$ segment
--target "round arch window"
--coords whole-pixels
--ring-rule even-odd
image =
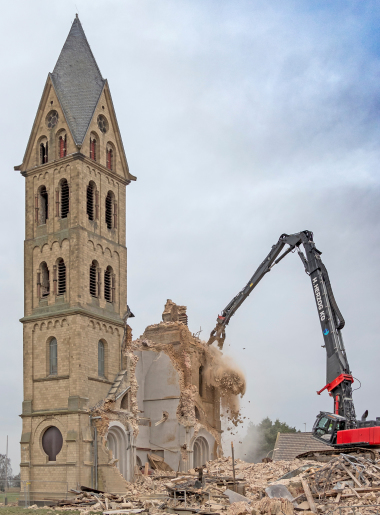
[[[107,120],[104,115],[99,115],[97,119],[98,126],[100,131],[105,134],[107,132],[108,128],[108,124]]]
[[[63,442],[63,438],[61,433],[59,429],[54,426],[50,426],[44,433],[42,439],[42,445],[44,452],[48,455],[49,461],[56,461],[56,457],[62,448]]]
[[[57,125],[58,121],[58,115],[57,111],[53,110],[48,113],[46,120],[47,127],[50,129],[53,128]]]

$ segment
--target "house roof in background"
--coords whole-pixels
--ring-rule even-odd
[[[275,450],[273,454],[273,461],[286,460],[292,460],[299,454],[309,451],[316,451],[331,450],[330,446],[325,445],[313,438],[311,432],[302,432],[298,433],[278,433],[275,446]]]

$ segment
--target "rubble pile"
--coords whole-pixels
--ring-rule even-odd
[[[306,515],[315,514],[333,515],[355,514],[355,509],[363,515],[380,512],[380,460],[377,453],[375,460],[359,455],[341,454],[335,456],[327,463],[306,459],[261,463],[247,463],[237,459],[233,465],[231,458],[220,458],[208,463],[202,468],[184,473],[149,470],[150,475],[137,473],[135,483],[128,483],[129,487],[123,495],[115,495],[82,488],[83,491],[71,491],[78,495],[73,499],[59,502],[57,506],[76,508],[86,512],[102,511],[108,515],[119,513],[134,513],[147,512],[160,514],[184,511],[203,514],[209,513],[231,515],[293,515],[297,513]]]
[[[236,460],[235,470],[238,478],[244,479],[246,483],[246,495],[252,514],[267,513],[285,513],[284,507],[279,504],[285,500],[275,493],[275,487],[284,486],[282,496],[286,492],[290,502],[286,506],[286,513],[295,511],[321,513],[333,513],[340,514],[339,509],[349,509],[351,513],[353,508],[360,507],[361,513],[370,513],[373,506],[373,513],[380,513],[380,458],[373,460],[363,456],[358,456],[342,454],[332,458],[327,464],[322,464],[318,461],[296,459],[291,461],[285,461],[251,464]],[[232,458],[217,459],[208,465],[211,473],[224,474],[232,470]]]

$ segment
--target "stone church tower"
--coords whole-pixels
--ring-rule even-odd
[[[128,422],[128,391],[129,387],[128,360],[122,352],[125,316],[127,307],[126,186],[136,178],[130,174],[107,81],[103,79],[77,16],[54,69],[47,79],[22,164],[16,167],[26,179],[25,294],[23,325],[24,393],[22,412],[23,428],[21,440],[21,479],[30,481],[31,501],[58,495],[79,484],[112,491],[123,491],[123,478],[132,479],[134,460],[134,441],[132,427]],[[107,435],[98,430],[102,421],[91,414],[106,398],[119,403],[113,417],[108,417]],[[112,458],[119,454],[118,469],[112,465]]]

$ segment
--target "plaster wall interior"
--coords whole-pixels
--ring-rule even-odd
[[[209,459],[214,459],[221,454],[220,438],[221,434],[220,413],[220,397],[217,387],[206,384],[202,375],[208,364],[207,346],[191,333],[187,326],[186,308],[175,304],[168,299],[163,315],[163,321],[159,324],[148,326],[142,336],[133,342],[134,353],[138,358],[136,369],[136,379],[139,386],[137,393],[137,400],[139,411],[139,432],[136,442],[136,455],[143,466],[147,462],[149,453],[158,454],[174,471],[184,471],[204,463]]]

